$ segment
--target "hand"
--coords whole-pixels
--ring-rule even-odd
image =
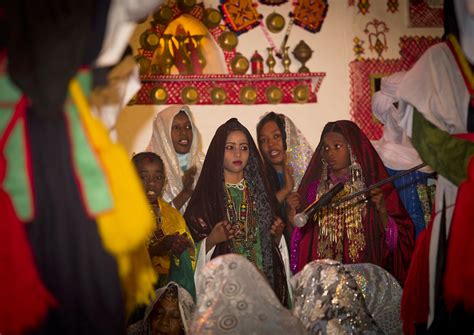
[[[370,199],[374,204],[378,212],[385,213],[386,213],[386,209],[385,202],[383,195],[383,194],[380,188],[376,188],[370,191]]]
[[[171,250],[172,254],[173,254],[179,257],[184,251],[192,245],[192,244],[191,240],[187,237],[186,232],[182,234],[177,236],[173,242],[172,241]]]
[[[285,223],[278,217],[276,217],[271,227],[271,235],[272,235],[275,242],[275,243],[279,244],[285,227]]]
[[[197,170],[196,166],[192,166],[192,167],[185,171],[182,177],[183,189],[184,190],[189,191],[193,191],[194,180]]]
[[[215,225],[207,238],[206,249],[206,253],[216,245],[223,242],[230,240],[234,238],[234,231],[230,223],[226,220],[222,220]],[[198,219],[201,225],[207,225],[202,219]]]
[[[284,167],[284,183],[283,188],[288,191],[286,192],[290,192],[293,190],[295,183],[293,174],[293,170],[291,166],[289,166],[287,161],[287,157],[285,154]]]
[[[293,192],[288,195],[286,200],[287,206],[287,216],[290,223],[294,225],[294,218],[298,210],[300,209],[301,205],[301,197],[298,193],[294,192]]]
[[[147,246],[149,251],[151,256],[163,256],[169,254],[172,248],[172,246],[174,242],[178,236],[178,233],[176,233],[172,235],[165,235],[162,239],[158,241],[158,243],[151,245]]]

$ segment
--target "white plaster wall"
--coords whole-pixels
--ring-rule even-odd
[[[307,65],[312,72],[325,72],[326,76],[318,93],[318,102],[309,104],[251,105],[232,106],[200,105],[191,106],[195,121],[202,137],[205,152],[217,127],[232,117],[237,117],[254,135],[256,125],[259,119],[265,112],[272,111],[285,114],[291,118],[307,138],[314,148],[318,143],[321,130],[327,122],[340,119],[350,119],[349,62],[355,58],[353,50],[353,38],[356,36],[365,41],[365,58],[377,58],[376,54],[368,50],[369,42],[364,30],[366,23],[376,18],[387,23],[390,30],[387,34],[388,50],[382,55],[386,58],[399,58],[399,37],[405,35],[423,35],[440,36],[443,32],[442,28],[407,28],[407,0],[399,0],[400,5],[398,13],[389,13],[386,9],[386,0],[370,0],[371,6],[367,15],[359,15],[357,7],[347,7],[348,0],[330,0],[328,14],[319,33],[313,34],[295,25],[288,41],[291,52],[300,40],[304,40],[315,52]],[[144,151],[151,136],[151,124],[155,114],[168,106],[127,106],[121,113],[117,127],[119,140],[130,153]],[[261,28],[257,27],[246,33],[240,35],[237,50],[249,59],[256,49],[265,59],[267,55],[266,49],[269,45]],[[291,1],[283,5],[275,7],[259,4],[257,10],[265,17],[273,11],[280,13],[288,20],[288,14],[292,9]],[[285,29],[279,34],[269,33],[278,48],[281,44]],[[138,27],[131,46],[137,47],[137,37],[146,27],[146,23]],[[217,8],[218,0],[205,0],[205,6]],[[296,60],[292,59],[291,71],[296,72],[300,65]],[[279,63],[275,70],[282,73],[282,67]]]

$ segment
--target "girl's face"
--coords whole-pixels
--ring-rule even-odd
[[[261,152],[266,161],[270,162],[273,165],[279,166],[284,163],[285,153],[282,135],[280,129],[275,121],[269,121],[264,124],[260,131],[258,140],[260,145]]]
[[[169,299],[166,297],[161,297],[155,306],[153,313],[151,317],[151,323],[152,333],[155,335],[179,335],[184,333],[182,326],[182,322],[177,300],[173,299],[174,300]]]
[[[249,156],[249,146],[247,138],[245,134],[241,130],[237,130],[229,133],[226,140],[224,156],[224,177],[227,182],[236,183],[240,181],[243,177],[243,172],[248,162]]]
[[[138,173],[141,179],[144,188],[146,193],[147,198],[150,204],[156,204],[158,198],[161,194],[165,181],[165,177],[163,165],[159,160],[151,161],[147,159],[143,159],[137,166]]]
[[[187,115],[183,110],[174,117],[171,128],[171,137],[176,154],[187,154],[190,150],[193,138],[193,132],[191,123]]]
[[[349,173],[350,158],[350,154],[348,144],[346,140],[342,134],[334,132],[328,132],[323,136],[322,143],[322,157],[327,163],[332,172],[337,176],[345,175]]]

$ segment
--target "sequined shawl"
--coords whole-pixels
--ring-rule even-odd
[[[364,232],[367,242],[363,257],[359,262],[369,262],[383,267],[393,274],[403,284],[409,266],[414,245],[414,226],[405,209],[395,188],[391,182],[381,187],[389,217],[396,221],[398,232],[398,243],[394,252],[390,254],[385,241],[385,231],[381,220],[375,206],[370,200],[367,204],[367,209],[363,222]],[[329,132],[337,132],[342,134],[350,146],[352,153],[360,165],[366,187],[388,178],[388,174],[379,156],[366,136],[354,122],[345,120],[328,123],[323,130],[320,143],[315,152],[299,187],[298,191],[302,198],[307,200],[306,206],[315,199],[307,197],[321,177],[323,171],[322,156],[322,137]],[[316,254],[318,237],[317,225],[311,217],[303,228],[295,230],[292,237],[291,251],[293,260],[297,259],[296,271],[300,271],[308,261],[308,254],[311,260],[318,259]],[[309,246],[312,240],[314,245]]]
[[[197,171],[195,178],[195,185],[199,176],[204,159],[204,155],[201,150],[202,148],[200,135],[194,123],[189,107],[185,105],[181,106],[177,105],[169,107],[158,113],[153,123],[153,131],[152,136],[146,150],[154,152],[160,156],[164,162],[167,181],[163,193],[163,199],[168,202],[172,201],[182,190],[183,186],[182,181],[182,177],[183,173],[180,167],[176,153],[171,138],[171,129],[174,117],[180,112],[184,111],[188,117],[192,125],[193,137],[192,144],[189,153],[187,167],[189,168],[196,165]],[[179,211],[184,212],[186,205]]]
[[[387,271],[376,265],[368,263],[360,263],[356,264],[347,264],[343,266],[348,270],[356,282],[364,298],[367,309],[380,328],[388,335],[393,334],[393,335],[402,334],[402,323],[400,317],[400,309],[402,293],[402,288],[395,278]]]
[[[150,317],[152,313],[155,306],[161,297],[166,291],[169,286],[174,285],[178,288],[178,305],[181,317],[184,327],[186,334],[189,331],[195,308],[195,305],[193,299],[189,293],[183,288],[175,282],[169,282],[166,286],[156,290],[156,296],[154,300],[148,305],[145,312],[144,319],[130,326],[127,331],[127,335],[152,335],[151,322]]]
[[[341,263],[331,260],[317,260],[306,265],[303,270],[294,276],[291,281],[294,291],[293,314],[300,319],[310,334],[380,334],[384,334],[369,313],[363,296],[356,282],[350,274]]]
[[[306,333],[302,325],[297,318],[291,315],[290,311],[281,305],[265,278],[254,265],[242,256],[235,254],[227,254],[214,259],[206,265],[198,275],[197,280],[197,306],[191,328],[191,334],[263,334],[284,335],[293,334],[298,335]]]
[[[223,166],[225,146],[228,134],[232,131],[239,130],[245,134],[248,140],[249,148],[249,159],[244,171],[244,177],[249,186],[252,200],[254,203],[257,226],[260,230],[263,264],[263,271],[272,285],[274,284],[274,266],[273,243],[270,232],[275,216],[274,206],[276,201],[270,191],[263,169],[263,164],[254,142],[249,132],[236,118],[229,120],[218,128],[210,144],[200,176],[185,213],[184,217],[195,242],[199,242],[209,234],[216,223],[227,218],[226,213],[227,196],[225,191]],[[229,243],[225,242],[217,245],[213,257],[231,252]],[[206,225],[202,226],[199,222],[199,217],[205,221]]]

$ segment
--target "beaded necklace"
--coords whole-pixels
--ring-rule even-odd
[[[248,215],[250,207],[249,204],[249,193],[248,186],[244,178],[238,184],[234,184],[226,183],[227,201],[226,207],[228,220],[231,224],[235,225],[236,231],[236,239],[242,239],[245,235],[245,240],[249,239],[248,238]],[[237,213],[236,206],[232,197],[229,191],[229,188],[237,188],[243,192],[242,196],[242,200],[240,204],[238,214]]]

